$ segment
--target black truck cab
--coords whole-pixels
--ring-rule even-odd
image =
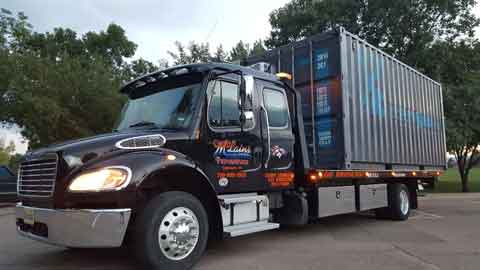
[[[190,251],[203,250],[207,235],[236,234],[223,228],[257,222],[258,231],[279,226],[268,221],[269,197],[257,195],[295,189],[294,178],[304,177],[307,167],[302,157],[302,140],[297,138],[302,118],[298,116],[296,93],[277,76],[230,64],[195,64],[177,67],[146,75],[127,84],[120,91],[129,97],[113,133],[62,143],[28,153],[21,165],[18,195],[21,202],[17,207],[17,225],[19,234],[49,243],[70,247],[113,247],[121,245],[129,233],[144,252],[140,255],[149,265],[162,265],[157,259],[176,262],[179,257],[190,258]],[[182,238],[186,246],[175,249],[167,244],[148,246],[147,241],[140,241],[147,219],[151,220],[159,208],[148,208],[158,200],[174,205],[178,199],[195,204],[189,207],[182,206],[170,215],[171,221],[166,221],[165,230],[174,230],[171,234],[159,235],[155,238]],[[233,205],[237,201],[255,201],[254,208],[246,207],[234,218]],[[165,256],[149,255],[152,248]],[[228,194],[242,194],[240,199]],[[236,230],[238,235],[248,233]],[[191,236],[192,231],[196,231],[196,236]],[[195,239],[195,245],[188,239]]]

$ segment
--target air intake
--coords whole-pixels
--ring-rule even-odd
[[[118,148],[123,149],[142,149],[157,148],[162,146],[165,144],[166,140],[164,136],[159,134],[152,134],[154,135],[149,135],[134,137],[129,138],[118,141],[115,146]]]

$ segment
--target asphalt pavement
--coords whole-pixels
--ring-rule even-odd
[[[322,219],[317,223],[298,228],[276,230],[227,240],[211,245],[202,259],[195,269],[209,270],[222,269],[234,270],[257,269],[293,270],[334,269],[416,269],[469,269],[476,270],[480,269],[480,193],[476,194],[430,194],[420,199],[420,209],[414,212],[408,221],[403,222],[383,220],[376,220],[372,215],[366,214],[346,215]],[[70,250],[51,246],[22,238],[16,235],[12,208],[0,208],[0,269],[16,270],[23,269],[139,269],[127,249]]]

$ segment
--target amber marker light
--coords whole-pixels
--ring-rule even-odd
[[[311,174],[309,177],[310,180],[315,182],[317,180],[317,176],[315,174]]]
[[[415,172],[410,173],[413,175],[411,176],[417,176],[417,173]]]
[[[281,80],[282,79],[292,80],[292,75],[289,74],[284,72],[281,72],[276,74],[277,78]]]

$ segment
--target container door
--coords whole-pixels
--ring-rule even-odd
[[[294,138],[286,93],[284,89],[273,84],[264,82],[261,88],[261,98],[262,103],[261,107],[262,117],[262,131],[262,135],[265,152],[264,153],[263,165],[264,177],[272,189],[280,188],[287,188],[293,186],[294,174]]]

